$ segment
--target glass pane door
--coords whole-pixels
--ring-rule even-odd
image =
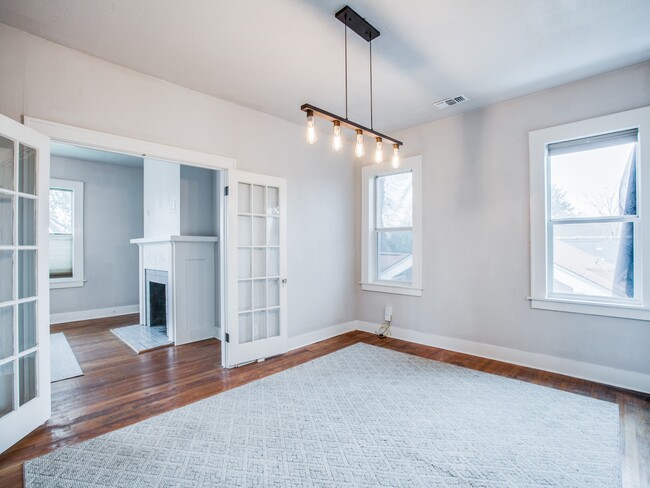
[[[49,139],[17,122],[0,115],[0,454],[48,419],[51,411],[50,398],[49,337],[49,292],[47,276],[47,228],[48,212],[47,189],[49,185]]]
[[[280,218],[279,187],[238,182],[238,290],[239,296],[238,319],[238,339],[240,344],[252,342],[280,335],[280,288],[281,282],[279,260],[280,255],[279,238]]]
[[[226,307],[227,311],[224,357],[226,366],[231,367],[283,353],[286,349],[287,340],[286,281],[286,179],[232,170],[228,170],[228,186],[230,195],[226,199],[227,215],[226,230],[227,244],[225,249],[227,265]]]
[[[38,199],[36,183],[37,165],[37,150],[22,143],[0,136],[0,234],[0,419],[37,397],[38,385],[37,361],[39,362],[37,324],[37,213]]]

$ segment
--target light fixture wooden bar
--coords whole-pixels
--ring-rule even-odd
[[[401,141],[381,133],[345,118],[306,103],[301,106],[301,110],[305,112],[312,111],[314,116],[330,121],[330,122],[339,121],[342,126],[355,130],[362,130],[364,134],[373,137],[380,137],[385,143],[394,144],[400,146],[404,145]]]

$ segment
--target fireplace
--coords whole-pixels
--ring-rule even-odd
[[[202,236],[172,236],[137,239],[130,241],[139,246],[140,280],[140,323],[144,326],[152,327],[162,332],[176,345],[184,344],[214,337],[217,333],[217,317],[216,262],[218,238]]]
[[[168,272],[166,271],[151,269],[145,269],[145,303],[146,307],[145,320],[145,326],[161,328],[166,334],[169,320],[168,280]]]

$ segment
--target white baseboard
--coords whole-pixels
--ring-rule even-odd
[[[69,312],[50,314],[50,325],[85,320],[130,314],[135,313],[139,313],[140,309],[138,304],[133,305],[121,306],[116,307]]]
[[[596,382],[650,394],[650,375],[541,354],[444,336],[429,334],[393,326],[391,331],[394,338],[425,345],[541,370]],[[356,320],[334,325],[288,338],[288,350],[292,350],[356,330],[372,333],[376,333],[380,324]],[[54,324],[135,313],[139,312],[139,305],[125,306],[56,314],[51,314],[51,324]]]
[[[288,338],[288,350],[291,350],[306,346],[314,343],[352,331],[356,329],[355,325],[357,321],[350,321],[309,332]]]
[[[541,354],[437,335],[429,334],[391,326],[392,337],[411,342],[509,363],[573,377],[646,393],[650,393],[650,375],[637,372],[624,370]],[[354,329],[375,333],[380,325],[357,320],[352,325]]]

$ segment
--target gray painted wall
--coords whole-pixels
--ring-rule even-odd
[[[196,236],[218,236],[217,227],[216,211],[218,203],[215,192],[216,171],[208,169],[182,165],[180,171],[180,225],[181,235]]]
[[[59,289],[52,289],[50,295],[51,313],[72,312],[138,304],[138,247],[129,243],[129,239],[143,237],[143,169],[139,168],[53,157],[51,163],[51,177],[84,181],[84,267],[86,282],[83,287]]]
[[[422,154],[424,163],[424,295],[420,299],[359,291],[359,241],[353,208],[360,202],[358,167],[356,182],[349,152],[332,153],[324,133],[313,147],[304,143],[304,127],[108,63],[0,24],[0,113],[19,121],[25,114],[72,125],[235,158],[239,169],[288,178],[288,274],[289,336],[356,319],[381,322],[384,305],[392,304],[396,325],[421,331],[558,356],[633,371],[649,373],[650,327],[646,322],[533,310],[526,299],[529,293],[528,131],[650,104],[650,64],[646,64],[543,92],[395,134],[405,141],[404,156]]]
[[[355,231],[354,212],[354,165],[349,150],[333,153],[326,134],[322,134],[318,144],[305,144],[304,127],[155,78],[64,47],[0,24],[0,113],[18,121],[26,114],[31,116],[148,141],[235,158],[238,169],[287,178],[288,207],[288,335],[293,336],[355,319],[355,248],[352,237]]]
[[[647,322],[531,309],[527,298],[530,294],[529,205],[528,131],[650,105],[650,63],[633,67],[491,106],[481,110],[418,127],[394,135],[404,141],[404,156],[423,155],[423,297],[405,297],[357,290],[357,318],[381,323],[384,305],[393,305],[394,325],[417,331],[517,349],[650,374],[650,326]],[[357,170],[357,218],[360,219],[360,174]],[[360,277],[360,237],[357,231],[357,272]]]
[[[218,204],[215,193],[215,170],[195,167],[159,160],[144,158],[144,237],[166,237],[174,235],[217,236],[216,208]]]

